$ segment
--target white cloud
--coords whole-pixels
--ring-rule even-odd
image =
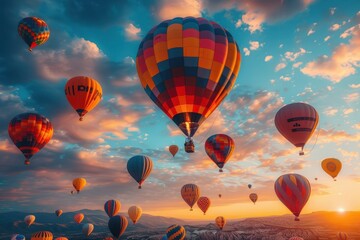
[[[310,29],[307,34],[307,36],[309,36],[315,33],[316,32],[312,29]]]
[[[347,103],[348,103],[358,100],[360,95],[357,91],[356,93],[353,93],[349,94],[343,98]]]
[[[292,79],[288,76],[280,76],[280,80],[286,81],[290,81]]]
[[[294,63],[293,66],[292,64],[293,68],[298,68],[301,64],[302,66],[303,62],[296,62],[298,63]]]
[[[328,40],[332,37],[328,36],[324,38],[324,42],[328,41]]]
[[[335,6],[334,8],[330,8],[330,15],[334,15],[336,10]]]
[[[332,116],[336,115],[336,114],[338,111],[339,110],[332,107],[329,107],[325,109],[324,114],[328,116]]]
[[[291,51],[285,52],[285,58],[291,61],[295,61],[298,57],[306,53],[307,51],[305,49],[301,48],[300,49],[298,52],[289,52]]]
[[[141,28],[139,28],[135,27],[132,23],[129,23],[125,29],[126,35],[129,40],[136,40],[140,39],[139,34],[141,32]]]
[[[286,64],[284,63],[280,63],[276,66],[275,70],[276,72],[286,67]]]
[[[331,31],[335,31],[339,29],[340,29],[341,25],[339,24],[333,24],[330,28]]]
[[[250,50],[257,50],[258,49],[260,45],[258,41],[251,41],[249,42],[250,44]]]
[[[350,87],[355,89],[360,88],[360,84],[351,84]]]
[[[236,28],[242,27],[241,26],[243,22],[242,23],[241,19],[238,19],[238,20],[235,25]]]
[[[270,61],[273,57],[274,56],[269,55],[265,57],[265,62],[266,62]]]
[[[343,110],[344,115],[347,115],[354,112],[355,111],[351,108],[348,108]]]
[[[243,49],[245,56],[249,56],[250,54],[250,50],[247,48],[243,48]]]
[[[191,0],[173,1],[169,1],[163,0],[161,6],[160,10],[159,10],[157,15],[160,19],[161,20],[166,20],[171,19],[177,17],[186,17],[190,16],[195,17],[200,17],[201,15],[202,3],[200,0]]]
[[[242,21],[243,23],[248,25],[249,26],[249,30],[252,34],[253,33],[257,31],[262,31],[262,24],[265,20],[266,19],[265,15],[258,13],[253,12],[251,11],[247,11],[242,17]]]

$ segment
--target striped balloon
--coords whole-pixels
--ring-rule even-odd
[[[152,161],[149,157],[141,155],[137,155],[129,159],[127,163],[127,169],[129,173],[139,184],[138,188],[141,189],[141,185],[150,174],[152,170],[153,166],[153,162]]]
[[[33,234],[32,235],[31,240],[53,240],[53,234],[51,232],[47,231],[39,231],[41,232],[37,232]]]
[[[348,236],[347,233],[343,232],[338,232],[337,235],[337,239],[340,240],[346,240],[350,238]]]
[[[111,217],[108,222],[108,227],[113,236],[118,239],[125,231],[128,225],[128,221],[126,217],[120,215],[116,215],[112,217]]]
[[[224,134],[215,134],[207,139],[205,143],[205,150],[207,154],[212,160],[219,168],[219,172],[220,172],[224,171],[222,169],[224,165],[229,159],[231,156],[235,146],[234,142],[232,138]]]
[[[70,240],[68,238],[64,237],[59,237],[54,240]]]
[[[240,66],[241,59],[239,49],[231,34],[218,24],[203,18],[186,17],[167,20],[151,29],[140,44],[137,55],[136,62],[137,71],[143,88],[152,101],[179,127],[186,136],[192,137],[202,123],[218,106],[231,90],[235,82]]]
[[[26,17],[19,22],[18,27],[18,32],[20,36],[26,43],[29,47],[28,51],[32,51],[33,48],[46,42],[50,36],[50,32],[48,26],[45,21],[39,18],[35,17]]]
[[[201,197],[197,200],[197,204],[199,208],[203,211],[204,215],[205,215],[207,211],[211,204],[211,202],[209,198],[207,197]]]
[[[166,235],[168,240],[181,240],[185,239],[186,235],[186,231],[184,227],[179,225],[178,225],[174,224],[176,225],[171,225],[166,231]]]
[[[303,149],[305,145],[308,140],[312,135],[316,128],[319,120],[319,116],[315,108],[308,104],[302,103],[293,103],[285,106],[280,109],[276,114],[275,119],[275,123],[276,127],[281,134],[290,142],[297,147],[301,147],[300,155],[304,155]]]
[[[11,239],[12,240],[25,240],[26,239],[24,235],[18,234],[16,234],[12,236]]]
[[[292,237],[290,238],[288,239],[290,240],[305,240],[301,237]]]
[[[181,192],[182,197],[186,203],[190,206],[190,211],[194,211],[193,210],[192,208],[199,198],[200,196],[200,189],[197,185],[193,184],[187,184],[182,187]]]
[[[303,208],[307,202],[310,196],[311,192],[311,187],[308,179],[301,175],[297,174],[286,174],[279,177],[275,182],[274,186],[276,194],[281,202],[295,215],[295,220],[299,222],[299,216]]]
[[[104,205],[104,209],[107,214],[109,217],[113,217],[115,215],[120,211],[121,205],[120,201],[116,200],[108,200]]]
[[[51,123],[48,119],[41,115],[36,113],[24,113],[16,116],[11,120],[8,126],[8,133],[13,142],[16,146],[23,154],[25,157],[25,163],[26,165],[30,164],[30,158],[39,151],[49,142],[52,137],[53,133],[53,128]]]

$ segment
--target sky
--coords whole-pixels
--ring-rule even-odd
[[[311,184],[312,194],[302,213],[318,211],[359,211],[360,187],[359,169],[360,127],[359,101],[360,95],[360,5],[358,0],[274,0],[264,1],[168,0],[120,1],[114,0],[94,1],[69,0],[61,1],[39,0],[5,1],[0,9],[0,31],[4,33],[0,39],[0,152],[0,212],[17,211],[30,212],[63,210],[72,211],[83,209],[103,209],[103,204],[109,199],[119,199],[124,213],[132,204],[142,207],[144,213],[184,219],[211,220],[220,215],[228,219],[287,214],[291,212],[276,198],[273,182],[282,174],[297,173],[307,177]],[[135,63],[137,50],[142,39],[152,27],[167,19],[186,16],[203,17],[218,23],[233,35],[241,52],[241,66],[234,88],[213,114],[202,124],[194,138],[196,149],[195,154],[188,154],[182,149],[185,137],[177,127],[150,99],[142,88],[137,73]],[[33,157],[31,165],[24,166],[22,153],[14,146],[6,130],[11,119],[18,114],[31,111],[48,117],[54,128],[53,139]],[[305,147],[305,156],[299,156],[296,148],[279,134],[274,124],[274,116],[281,107],[292,102],[305,102],[316,108],[320,118],[317,129]],[[103,87],[103,99],[94,110],[87,114],[82,122],[66,100],[64,87],[68,79],[80,75],[88,76],[97,80]],[[27,16],[36,16],[46,21],[51,31],[49,41],[30,52],[17,32],[18,21]],[[218,133],[228,134],[235,140],[235,149],[222,174],[204,152],[204,142],[210,136]],[[154,162],[153,170],[140,191],[126,169],[127,159],[139,154],[149,156]],[[189,182],[200,186],[202,196],[210,197],[212,204],[205,217],[197,206],[192,213],[180,194],[181,187]],[[336,182],[321,169],[321,160],[334,156],[342,161],[343,167]],[[89,182],[80,194],[71,195],[72,179],[83,176]],[[168,150],[170,144],[177,144],[181,149],[173,159]],[[259,195],[258,201],[255,206],[248,197],[253,191]],[[249,182],[253,187],[248,190]]]

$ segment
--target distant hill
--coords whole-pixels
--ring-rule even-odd
[[[309,214],[301,215],[301,222],[295,222],[292,215],[252,218],[228,222],[223,231],[219,231],[213,222],[197,225],[179,219],[154,216],[144,214],[138,223],[135,226],[129,219],[129,225],[125,233],[121,239],[135,240],[146,239],[160,239],[164,234],[167,227],[172,224],[179,224],[184,226],[187,232],[187,239],[222,240],[239,240],[243,239],[260,240],[286,240],[293,236],[299,236],[309,240],[335,240],[337,231],[347,232],[351,239],[360,239],[360,226],[359,222],[360,216],[360,212],[347,212],[342,214],[335,212],[316,212]],[[86,239],[81,233],[82,224],[78,224],[74,222],[73,217],[76,213],[80,212],[84,213],[85,217],[82,223],[91,223],[95,225],[94,231],[88,239],[96,239],[100,240],[107,236],[111,236],[107,226],[109,217],[102,211],[86,209],[74,212],[67,212],[58,217],[53,213],[28,213],[16,212],[0,213],[0,239],[9,240],[11,235],[15,233],[25,234],[29,240],[32,233],[43,230],[51,231],[55,237],[65,236],[72,240],[82,239]],[[28,229],[23,220],[27,214],[32,214],[36,216],[36,222]],[[122,215],[127,216],[124,212]]]

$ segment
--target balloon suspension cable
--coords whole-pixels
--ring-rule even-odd
[[[223,169],[221,168],[219,168],[219,172],[223,172]]]
[[[29,52],[32,52],[32,48],[30,47],[28,48]]]
[[[303,146],[299,152],[299,156],[303,156],[304,155]]]
[[[318,137],[321,129],[320,122],[319,123],[318,129],[316,137],[315,142],[309,152],[307,152],[307,154],[311,153],[316,145],[317,143]]]
[[[25,165],[30,165],[30,159],[26,159],[24,162]]]

